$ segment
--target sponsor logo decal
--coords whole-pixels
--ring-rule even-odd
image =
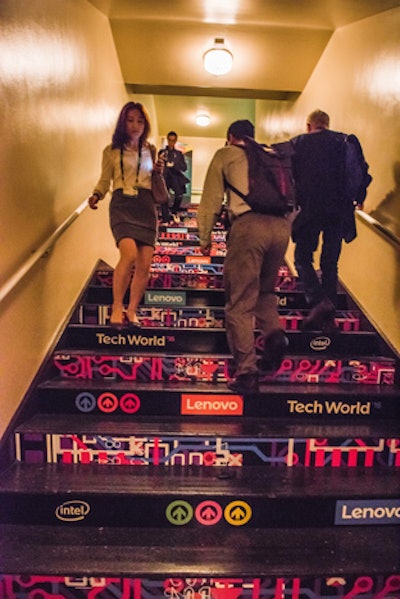
[[[80,500],[70,500],[63,503],[56,508],[55,513],[56,518],[62,521],[69,522],[82,520],[87,516],[90,511],[90,506],[87,502]]]
[[[314,350],[315,351],[323,351],[327,349],[330,345],[332,340],[328,337],[324,336],[318,336],[311,340],[310,344],[310,348]]]
[[[392,524],[400,524],[400,499],[377,499],[375,500],[340,500],[336,502],[335,521],[335,525],[339,525]]]
[[[209,256],[186,256],[185,262],[189,264],[210,264],[211,262],[211,257]]]
[[[138,347],[165,347],[167,339],[165,335],[153,335],[147,336],[139,334],[126,334],[120,333],[116,335],[109,335],[98,332],[96,336],[99,345],[115,345],[119,346],[124,345],[128,345]],[[169,340],[173,340],[170,337]]]
[[[316,400],[305,403],[295,399],[291,399],[287,401],[289,413],[302,414],[302,413],[310,414],[347,415],[371,415],[371,402],[369,401],[362,403],[361,401],[357,401],[353,404],[340,400],[330,400],[320,401]]]
[[[243,415],[243,400],[241,396],[237,395],[217,395],[199,394],[195,395],[189,394],[182,394],[181,399],[181,414],[202,415],[235,415],[239,416]]]
[[[164,291],[146,291],[145,294],[145,305],[173,305],[186,306],[186,292]]]

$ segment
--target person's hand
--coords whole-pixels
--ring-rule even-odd
[[[201,246],[200,247],[201,253],[206,256],[209,256],[211,251],[211,243],[209,243],[209,244]]]
[[[97,203],[99,202],[99,197],[96,195],[91,195],[88,199],[88,203],[91,209],[96,210],[94,209],[98,209]]]
[[[162,173],[164,169],[165,162],[161,155],[154,164],[154,170],[157,172]]]

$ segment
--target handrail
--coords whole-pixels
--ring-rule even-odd
[[[400,239],[386,227],[381,223],[367,213],[362,210],[356,210],[357,216],[367,224],[374,229],[384,237],[395,246],[400,247]]]
[[[41,258],[48,253],[54,244],[58,239],[78,217],[88,205],[87,200],[85,200],[71,214],[49,237],[30,257],[2,287],[0,290],[0,303],[4,300],[7,295],[13,290],[26,275]]]

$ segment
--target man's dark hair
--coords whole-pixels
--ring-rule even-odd
[[[171,131],[167,134],[167,138],[171,136],[178,137],[176,132],[175,131]]]
[[[232,123],[229,127],[227,133],[227,138],[230,135],[234,136],[236,139],[241,140],[246,136],[254,138],[254,126],[247,118],[242,120],[238,120]]]

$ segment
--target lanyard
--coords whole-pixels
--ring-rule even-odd
[[[141,165],[141,151],[142,149],[140,145],[139,149],[137,166],[136,175],[135,187],[137,187],[138,183],[139,174]],[[124,168],[123,161],[123,147],[121,147],[120,150],[120,166],[123,185],[125,186]]]

